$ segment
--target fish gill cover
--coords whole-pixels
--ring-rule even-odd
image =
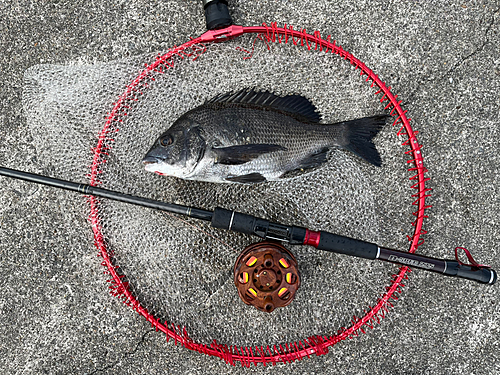
[[[278,95],[299,94],[311,100],[318,109],[325,124],[384,113],[384,107],[374,96],[374,91],[354,72],[352,66],[333,55],[310,51],[286,44],[269,45],[254,41],[255,36],[246,36],[223,44],[208,45],[197,59],[176,57],[174,68],[154,73],[139,100],[128,102],[128,113],[113,131],[100,177],[102,187],[150,198],[213,210],[217,205],[284,223],[324,230],[404,250],[409,246],[406,235],[412,233],[412,201],[405,156],[401,149],[402,137],[388,124],[374,140],[383,160],[383,168],[376,168],[345,151],[332,150],[327,164],[309,174],[287,180],[250,186],[204,183],[154,175],[145,171],[141,162],[153,141],[181,115],[216,95],[249,87],[270,91]],[[164,213],[102,199],[99,207],[103,236],[114,261],[136,298],[158,321],[186,328],[191,339],[210,345],[214,340],[222,344],[242,346],[263,346],[298,341],[314,335],[331,335],[351,323],[351,318],[376,303],[398,267],[381,263],[318,251],[310,247],[288,246],[297,259],[301,276],[301,286],[294,301],[287,307],[267,314],[241,302],[232,280],[232,267],[242,249],[257,239],[246,236],[217,230],[204,223],[192,219],[182,220]],[[87,182],[97,137],[113,104],[124,89],[155,56],[146,55],[103,64],[37,65],[25,73],[24,109],[34,142],[50,140],[51,147],[40,151],[45,170],[55,177]],[[88,206],[80,215],[88,216]]]

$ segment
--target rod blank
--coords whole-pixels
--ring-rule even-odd
[[[184,215],[202,220],[209,221],[212,219],[212,212],[191,207],[154,200],[135,196],[92,186],[85,184],[81,184],[31,173],[19,171],[7,168],[0,167],[0,175],[45,185],[71,191],[74,191],[86,195],[91,195],[131,204],[137,205],[154,209]]]

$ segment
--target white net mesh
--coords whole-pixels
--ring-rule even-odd
[[[156,138],[182,114],[218,94],[253,86],[282,95],[296,93],[311,99],[323,116],[323,124],[378,114],[384,111],[373,91],[349,64],[335,56],[288,45],[256,43],[252,58],[239,47],[251,50],[255,36],[246,36],[227,43],[212,45],[197,60],[176,58],[174,68],[157,74],[138,101],[126,104],[132,106],[124,122],[120,123],[102,177],[103,187],[154,199],[194,206],[211,210],[218,206],[251,214],[284,223],[325,230],[395,248],[407,249],[406,234],[411,234],[412,202],[401,141],[389,124],[375,140],[384,164],[378,169],[343,151],[332,151],[327,165],[308,174],[285,181],[250,186],[202,183],[158,176],[144,171],[141,160]],[[240,301],[233,280],[232,268],[239,253],[256,238],[212,229],[209,224],[191,219],[181,220],[165,213],[104,200],[100,206],[105,239],[135,296],[157,318],[185,327],[193,339],[208,343],[214,341],[238,345],[265,345],[299,340],[312,335],[328,335],[349,324],[351,317],[378,300],[396,267],[390,265],[322,252],[308,247],[290,246],[290,250],[296,255],[302,280],[295,299],[289,306],[266,314]],[[35,66],[26,72],[24,107],[33,137],[51,144],[41,155],[56,177],[85,182],[97,136],[105,121],[105,116],[124,89],[154,57],[148,55],[101,65],[83,66]]]

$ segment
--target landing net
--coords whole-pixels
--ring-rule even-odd
[[[396,94],[364,64],[327,37],[274,25],[244,28],[234,26],[226,31],[210,32],[157,56],[142,56],[101,65],[37,66],[26,72],[25,109],[33,136],[53,144],[42,155],[52,162],[54,176],[81,180],[90,184],[150,198],[212,210],[218,206],[289,224],[327,231],[413,252],[421,245],[428,192],[420,145]],[[393,306],[407,281],[408,268],[323,252],[308,247],[288,246],[297,258],[302,281],[296,298],[288,307],[266,314],[240,301],[233,283],[232,268],[240,252],[256,238],[215,230],[205,223],[123,204],[89,197],[95,243],[110,283],[111,293],[147,319],[156,329],[187,348],[221,358],[231,364],[290,362],[314,354],[326,354],[330,345],[365,332],[380,323]],[[255,87],[281,95],[300,94],[312,100],[322,115],[325,124],[383,113],[391,114],[391,120],[374,141],[383,159],[383,168],[376,168],[344,151],[332,151],[327,165],[308,174],[283,181],[250,186],[202,183],[158,176],[144,171],[141,160],[156,138],[184,113],[220,93],[239,90],[246,87]],[[231,33],[240,35],[236,39],[226,40]]]

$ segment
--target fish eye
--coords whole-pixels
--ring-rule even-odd
[[[160,144],[165,147],[170,145],[172,144],[174,140],[172,136],[170,135],[168,135],[160,139]]]

